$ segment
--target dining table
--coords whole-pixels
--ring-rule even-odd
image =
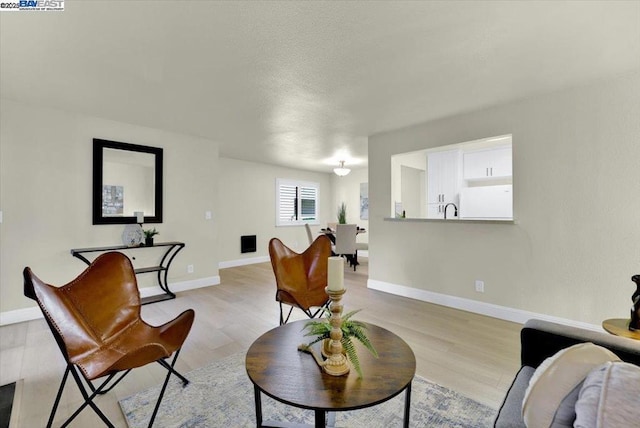
[[[325,228],[321,228],[318,233],[320,234],[324,234],[329,237],[333,244],[335,244],[335,240],[336,230],[329,227]],[[356,235],[366,233],[366,229],[364,228],[357,227],[356,230]]]
[[[329,227],[325,228],[321,228],[318,233],[326,235],[331,241],[334,246],[336,242],[336,230]],[[346,254],[344,255],[349,263],[356,266],[360,264],[357,259],[357,250],[355,254]],[[356,227],[356,235],[366,233],[366,228]],[[332,256],[338,255],[332,251]]]

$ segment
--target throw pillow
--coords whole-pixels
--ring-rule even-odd
[[[524,422],[527,428],[550,428],[554,422],[554,418],[564,399],[573,392],[573,401],[577,398],[575,391],[579,385],[593,369],[609,361],[619,361],[618,357],[606,348],[589,343],[581,343],[562,350],[545,360],[536,370],[525,393],[522,409]],[[573,418],[572,414],[568,416],[563,413],[562,418]],[[564,408],[572,408],[571,403],[567,406],[566,401]]]
[[[591,372],[585,380],[575,407],[576,415],[575,428],[626,428],[640,425],[640,367],[629,363],[621,362],[610,362],[604,364]]]

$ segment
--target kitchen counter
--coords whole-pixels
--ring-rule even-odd
[[[382,220],[386,221],[397,222],[435,222],[439,223],[452,222],[462,223],[489,224],[508,224],[513,225],[518,224],[518,221],[513,219],[468,219],[470,218],[462,219],[457,218],[445,219],[415,218],[400,218],[386,217]]]

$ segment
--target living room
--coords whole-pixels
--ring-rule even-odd
[[[567,58],[548,57],[531,47],[541,65],[534,75],[555,74],[588,56],[593,62],[593,73],[570,69],[581,78],[573,81],[569,71],[539,92],[517,92],[518,78],[506,85],[478,86],[468,97],[484,99],[486,90],[497,92],[492,104],[468,104],[462,110],[438,98],[441,110],[423,112],[422,119],[396,117],[397,126],[362,135],[357,143],[367,156],[345,178],[333,175],[329,164],[308,169],[223,155],[225,141],[200,126],[184,132],[185,124],[154,125],[154,110],[129,119],[100,106],[123,104],[123,111],[136,111],[141,100],[126,97],[98,99],[91,111],[80,106],[95,93],[73,87],[75,80],[57,76],[51,93],[20,92],[29,85],[27,77],[46,71],[46,55],[36,62],[38,41],[54,34],[36,35],[33,19],[46,20],[49,15],[9,17],[5,12],[1,17],[2,94],[0,103],[0,324],[7,326],[40,318],[39,309],[23,295],[22,269],[27,265],[50,284],[65,284],[85,267],[68,253],[73,248],[118,244],[123,225],[93,225],[91,219],[92,138],[100,138],[164,148],[164,221],[156,226],[163,241],[181,241],[187,244],[172,265],[169,281],[178,292],[225,284],[221,270],[268,261],[267,242],[275,236],[301,251],[307,242],[303,227],[275,227],[275,179],[284,178],[315,182],[320,184],[319,227],[336,220],[337,205],[346,201],[348,221],[366,227],[369,250],[363,285],[393,300],[399,296],[488,316],[519,324],[534,317],[596,330],[604,319],[628,316],[633,285],[629,278],[639,272],[640,230],[638,223],[640,184],[639,156],[640,76],[637,3],[614,2],[612,7],[605,2],[586,11],[580,9],[575,29],[596,22],[604,9],[613,15],[581,44],[567,46]],[[392,219],[390,159],[392,155],[505,134],[513,134],[514,221],[503,224]],[[157,69],[140,66],[144,90],[135,87],[113,87],[113,92],[143,95],[159,89]],[[108,66],[100,61],[101,52],[66,52],[61,42],[59,55],[75,59],[67,67],[80,67],[86,59],[103,65],[104,85],[109,88]],[[359,184],[369,183],[369,219],[359,219]],[[240,235],[257,235],[256,253],[240,253]],[[19,364],[3,349],[2,372]],[[611,40],[596,41],[606,31],[619,33],[612,47]],[[227,117],[217,110],[205,113],[214,116],[222,129]],[[153,289],[153,278],[139,278],[142,289]],[[190,103],[186,94],[174,99],[181,108]],[[56,92],[72,93],[63,103],[55,98]],[[484,280],[484,293],[474,290],[475,280]],[[163,309],[144,308],[158,319]],[[64,14],[73,14],[74,3],[68,2]],[[73,33],[62,33],[61,41],[69,41]],[[574,13],[567,5],[558,15]],[[519,352],[517,338],[510,352]],[[33,43],[16,43],[31,36]],[[462,84],[470,77],[457,76]],[[55,391],[41,398],[47,402]]]

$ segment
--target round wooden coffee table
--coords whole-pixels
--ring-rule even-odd
[[[390,331],[368,323],[367,335],[378,352],[379,358],[375,358],[363,347],[358,345],[358,355],[364,376],[359,380],[354,368],[345,376],[332,376],[323,372],[312,356],[297,350],[298,344],[310,342],[310,337],[304,337],[302,331],[305,320],[291,323],[272,329],[257,339],[248,350],[246,358],[246,367],[248,375],[254,386],[257,427],[275,426],[263,424],[261,404],[261,392],[280,402],[300,408],[314,410],[315,414],[315,427],[326,427],[326,412],[356,410],[376,405],[386,401],[405,391],[404,428],[409,426],[411,383],[415,373],[416,365],[414,353],[402,339]]]

